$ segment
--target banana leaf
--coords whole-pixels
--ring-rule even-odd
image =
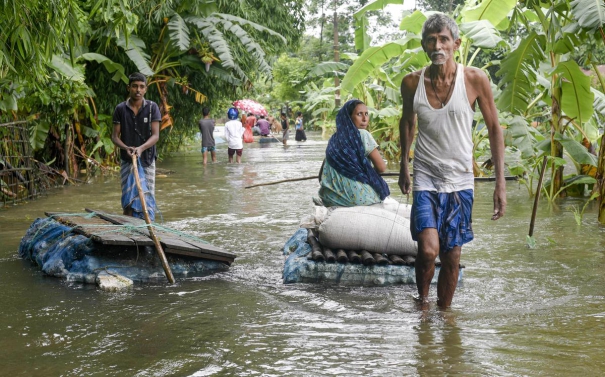
[[[601,0],[575,0],[570,3],[573,16],[581,27],[589,29],[595,29],[603,27],[605,24],[605,3]]]
[[[463,22],[469,22],[483,20],[487,20],[493,25],[498,26],[504,20],[517,4],[517,0],[484,0],[474,7],[465,7],[462,12]]]
[[[375,69],[380,67],[391,59],[401,56],[408,49],[408,43],[412,40],[418,40],[419,36],[409,35],[402,39],[382,45],[378,47],[371,47],[364,51],[361,56],[357,59],[347,72],[341,83],[341,90],[345,93],[351,93],[356,86],[367,78]]]
[[[427,16],[420,11],[416,10],[411,14],[403,18],[400,24],[400,30],[402,30],[413,33],[417,35],[421,34],[422,27],[427,18]]]
[[[343,63],[342,62],[326,61],[327,62],[322,62],[316,65],[307,73],[307,77],[310,78],[324,75],[328,73],[332,73],[332,74],[336,71],[340,71],[344,72],[349,68],[349,64]]]
[[[190,45],[189,30],[185,22],[181,16],[176,12],[171,18],[167,26],[168,27],[170,39],[174,42],[180,51],[184,51],[188,50]]]
[[[584,146],[577,141],[564,135],[557,133],[555,135],[555,140],[561,143],[561,144],[565,150],[573,160],[580,164],[586,164],[590,165],[597,166],[597,156],[590,153],[588,151]],[[548,138],[536,144],[536,148],[550,154],[551,142],[550,138]]]
[[[545,36],[532,31],[528,36],[524,38],[518,46],[501,61],[500,70],[495,74],[501,77],[499,87],[502,91],[498,99],[497,103],[499,111],[506,111],[519,115],[524,114],[529,104],[533,98],[535,85],[537,79],[537,75],[534,67],[538,67],[541,61],[545,59],[544,47],[546,42]]]
[[[561,108],[569,118],[576,119],[579,125],[588,120],[593,115],[593,109],[594,95],[591,91],[590,84],[590,78],[583,73],[575,61],[571,60],[565,62],[559,63],[554,72],[560,74],[563,79],[561,82],[562,89]]]
[[[72,80],[81,82],[84,81],[84,75],[81,67],[73,66],[70,61],[58,55],[53,55],[51,61],[49,62],[49,66],[62,75]]]
[[[472,45],[481,48],[492,49],[494,48],[503,41],[495,27],[487,20],[481,20],[477,21],[474,21],[461,24],[460,29],[464,34],[465,36],[473,41]]]
[[[154,72],[149,65],[149,55],[144,51],[145,43],[139,38],[135,34],[131,34],[128,39],[128,43],[122,35],[117,41],[117,45],[123,48],[128,56],[135,65],[139,72],[147,76],[153,76]]]
[[[116,82],[120,81],[120,80],[127,84],[128,82],[128,78],[125,74],[125,68],[121,64],[114,62],[110,59],[103,55],[96,53],[84,53],[77,58],[81,58],[87,61],[94,61],[104,66],[108,73],[114,73],[112,80]]]

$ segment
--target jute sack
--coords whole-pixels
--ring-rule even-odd
[[[328,216],[319,226],[319,240],[321,244],[332,249],[358,250],[366,250],[372,252],[400,255],[417,256],[417,244],[411,237],[409,220],[392,212],[379,207],[371,206],[357,206],[355,207],[339,207],[331,211]]]

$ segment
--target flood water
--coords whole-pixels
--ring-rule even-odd
[[[319,189],[316,179],[249,189],[245,185],[317,174],[327,142],[311,132],[306,143],[291,142],[287,149],[277,143],[245,145],[243,164],[227,164],[226,144],[218,145],[218,163],[203,167],[197,146],[157,164],[176,173],[157,179],[156,198],[166,226],[197,236],[239,255],[229,272],[198,278],[179,278],[174,286],[166,283],[138,284],[128,292],[110,293],[43,275],[35,266],[17,257],[18,243],[31,223],[46,212],[83,212],[86,207],[120,214],[120,190],[117,178],[103,177],[88,185],[61,188],[38,200],[0,211],[0,376],[446,376],[596,376],[605,373],[605,245],[604,228],[596,222],[596,206],[588,205],[581,227],[576,224],[572,209],[584,205],[584,200],[567,199],[554,208],[541,201],[535,229],[536,249],[525,247],[532,205],[526,189],[517,182],[507,182],[509,208],[504,219],[490,222],[493,182],[477,183],[474,213],[475,240],[463,249],[464,279],[457,289],[452,308],[444,313],[435,307],[435,285],[431,289],[432,307],[421,312],[413,302],[414,286],[360,287],[302,284],[282,285],[283,258],[281,248],[297,227],[299,220],[313,209],[311,197]],[[395,199],[404,201],[393,178],[387,178]]]

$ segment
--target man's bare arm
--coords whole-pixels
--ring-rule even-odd
[[[496,220],[504,215],[506,210],[506,187],[504,175],[504,141],[502,131],[499,122],[497,109],[494,101],[489,79],[484,72],[477,70],[473,70],[471,74],[471,82],[478,91],[477,101],[488,131],[490,146],[496,179],[496,184],[493,197],[494,203],[494,214],[491,219]]]
[[[419,77],[416,72],[411,74],[406,75],[402,81],[401,88],[401,93],[403,101],[402,111],[402,115],[400,119],[399,125],[401,148],[401,153],[400,174],[398,183],[403,194],[409,194],[411,190],[411,182],[409,168],[409,155],[415,132],[415,121],[416,116],[413,110],[413,102],[416,89],[418,85]]]

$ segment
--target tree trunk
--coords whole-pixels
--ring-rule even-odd
[[[68,177],[73,177],[72,172],[70,166],[71,160],[70,155],[71,143],[71,139],[70,124],[66,122],[65,127],[65,139],[63,151],[64,156],[63,166],[64,164],[64,169]]]
[[[338,23],[337,6],[337,2],[338,1],[334,0],[334,14],[333,18],[334,32],[334,61],[339,63],[339,53],[338,30]],[[335,92],[335,105],[336,109],[340,109],[340,91],[338,88]],[[338,75],[335,72],[335,77],[334,84],[335,82],[335,87],[339,87],[340,84]]]
[[[601,138],[601,140],[598,161],[598,166],[596,176],[599,193],[599,205],[598,220],[601,224],[605,224],[605,150],[604,146],[605,138],[605,133]]]
[[[561,88],[554,88],[552,98],[551,123],[551,156],[562,158],[563,156],[563,147],[559,142],[555,140],[555,134],[561,132],[561,111],[558,100],[561,96]],[[551,200],[554,199],[553,195],[561,189],[563,182],[563,172],[564,166],[556,167],[554,159],[553,158],[551,169],[551,179],[550,194]],[[560,196],[564,196],[562,192]]]
[[[158,84],[158,90],[160,98],[160,103],[158,104],[159,108],[162,118],[160,122],[160,131],[174,124],[170,115],[170,111],[171,107],[168,102],[168,94],[167,83],[164,81],[160,81]]]
[[[321,63],[323,60],[322,47],[323,49],[323,33],[325,22],[325,13],[324,9],[325,3],[323,0],[321,3],[321,7],[322,15],[321,13],[320,32],[319,50],[319,54],[318,58]]]

